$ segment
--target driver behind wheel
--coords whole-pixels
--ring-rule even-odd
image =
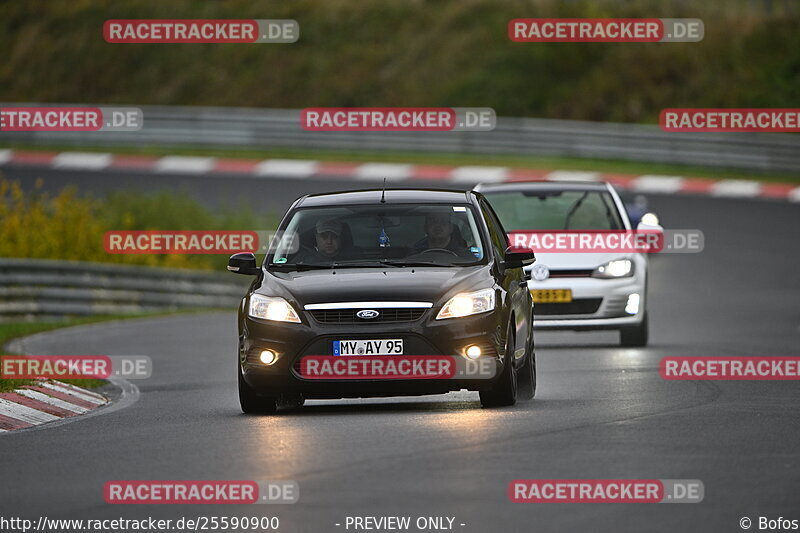
[[[313,248],[305,248],[300,250],[293,258],[293,262],[300,263],[309,263],[318,264],[341,259],[344,255],[342,239],[343,233],[343,223],[338,220],[331,218],[318,220],[315,225],[314,238],[314,244]]]
[[[419,252],[432,249],[442,249],[450,251],[456,254],[460,257],[474,259],[474,255],[469,251],[467,243],[461,235],[461,233],[452,221],[452,214],[445,212],[440,212],[436,213],[426,214],[424,228],[426,237],[415,243],[414,249]]]

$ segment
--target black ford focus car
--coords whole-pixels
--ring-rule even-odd
[[[251,252],[232,255],[228,270],[256,276],[239,309],[238,381],[241,406],[245,413],[272,412],[280,405],[301,405],[306,398],[332,398],[435,394],[464,389],[479,391],[484,407],[513,405],[517,398],[530,399],[534,396],[536,379],[531,300],[522,266],[535,261],[531,250],[509,247],[505,231],[491,207],[479,193],[461,191],[390,189],[311,195],[296,200],[285,215],[260,268]],[[421,369],[425,358],[450,359],[462,369],[479,363],[489,373],[454,372],[434,375],[414,373],[348,373],[360,359],[371,359],[378,369]],[[340,372],[310,375],[308,369],[334,368]]]

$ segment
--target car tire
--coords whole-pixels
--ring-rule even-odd
[[[648,317],[647,313],[645,313],[641,322],[641,323],[635,326],[622,328],[620,331],[620,337],[621,345],[627,347],[643,347],[647,345],[649,336]]]
[[[518,385],[517,396],[519,400],[532,400],[535,396],[537,381],[536,371],[535,348],[533,337],[533,333],[531,330],[529,341],[527,344],[526,352],[523,366],[518,370]]]
[[[496,383],[490,390],[480,391],[480,399],[482,406],[486,408],[511,406],[516,403],[517,395],[517,371],[514,365],[514,332],[510,323],[506,342],[505,357],[505,361],[502,372]]]
[[[259,396],[243,379],[240,366],[238,369],[238,388],[240,405],[243,412],[247,414],[268,414],[277,412],[277,402],[276,398]]]

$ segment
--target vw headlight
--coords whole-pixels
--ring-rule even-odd
[[[436,319],[445,319],[462,317],[487,312],[493,310],[495,306],[495,290],[490,288],[468,293],[462,293],[453,297],[445,304],[437,315]]]
[[[633,274],[633,265],[632,260],[624,259],[611,261],[597,267],[592,274],[593,277],[610,279],[611,278],[616,278],[631,277]]]
[[[250,298],[249,309],[248,314],[250,317],[275,321],[286,322],[300,323],[301,321],[295,310],[286,300],[280,297],[269,297],[257,294],[253,294]]]
[[[655,213],[648,212],[643,215],[640,220],[640,223],[645,225],[652,226],[658,226],[660,222],[658,217]]]

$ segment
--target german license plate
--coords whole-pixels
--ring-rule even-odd
[[[567,303],[572,301],[572,294],[571,289],[533,289],[531,292],[534,302],[535,303]]]
[[[403,355],[403,339],[395,339],[364,340],[341,340],[333,341],[333,356],[383,355]]]

